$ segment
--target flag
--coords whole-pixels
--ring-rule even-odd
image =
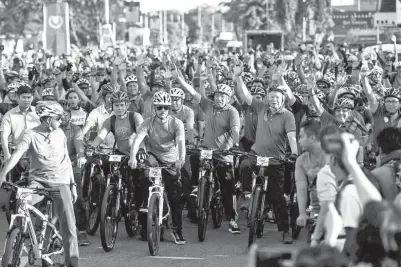
[[[46,50],[51,50],[55,55],[68,54],[70,53],[70,45],[69,22],[69,7],[67,2],[63,2],[61,3],[45,3],[43,8],[44,16],[44,33],[43,37],[44,37],[43,43]]]

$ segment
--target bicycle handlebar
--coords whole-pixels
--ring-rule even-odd
[[[48,195],[51,193],[59,193],[60,191],[59,189],[49,188],[27,188],[25,189],[33,190],[33,194],[44,195]],[[4,182],[1,187],[7,191],[16,191],[19,189],[17,188],[22,188],[15,184],[10,182]]]

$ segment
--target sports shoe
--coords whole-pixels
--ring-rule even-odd
[[[235,220],[231,220],[229,224],[229,232],[231,232],[233,234],[240,234],[241,232],[239,227],[238,226],[236,221]]]
[[[283,243],[286,244],[293,244],[293,240],[289,233],[290,232],[283,232]]]
[[[182,245],[186,244],[186,241],[182,234],[182,231],[177,231],[173,230],[171,233],[172,236],[174,240],[175,244]]]
[[[198,187],[196,187],[198,186],[194,187],[193,191],[191,192],[190,196],[192,196],[196,198],[197,198],[198,191]]]
[[[80,231],[78,235],[78,245],[81,246],[87,246],[89,245],[89,241],[87,237],[87,235],[85,231]]]

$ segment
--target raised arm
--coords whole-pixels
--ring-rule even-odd
[[[200,103],[201,99],[201,95],[190,85],[187,83],[186,82],[182,76],[178,75],[178,74],[177,70],[174,70],[173,72],[172,70],[173,78],[176,78],[178,82],[182,85],[183,89],[190,94],[197,103]]]
[[[242,102],[246,102],[249,105],[251,105],[253,97],[252,96],[248,90],[244,82],[243,81],[241,76],[242,70],[241,66],[235,66],[234,68],[234,72],[233,79],[237,84],[237,94],[239,98]]]

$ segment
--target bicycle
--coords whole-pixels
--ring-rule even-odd
[[[264,232],[265,206],[268,182],[268,177],[264,175],[266,169],[270,164],[270,160],[277,160],[282,162],[282,160],[272,157],[265,157],[242,152],[242,154],[247,156],[256,158],[256,167],[260,169],[256,175],[253,171],[252,178],[252,189],[250,201],[250,207],[248,210],[248,225],[249,229],[248,242],[248,248],[256,241],[256,237],[261,238]]]
[[[86,157],[92,157],[93,160],[89,167],[90,169],[88,180],[85,175],[86,174],[85,169],[82,172],[82,183],[83,195],[85,210],[87,214],[87,223],[86,230],[89,235],[94,235],[99,227],[100,221],[100,213],[102,201],[104,193],[106,186],[105,180],[105,176],[103,168],[104,159],[110,154],[111,148],[101,146],[96,150],[90,146],[86,146],[85,153]]]
[[[142,163],[138,163],[138,168],[144,170],[145,170],[145,177],[150,181],[148,203],[147,226],[147,238],[149,251],[152,256],[156,256],[158,252],[159,248],[159,244],[164,232],[164,225],[167,229],[168,227],[167,221],[171,211],[166,192],[165,191],[162,173],[162,168],[169,168],[164,166],[154,167]]]
[[[42,259],[42,266],[47,266],[64,265],[64,257],[60,256],[65,252],[62,245],[62,238],[55,225],[55,220],[52,216],[52,205],[53,199],[50,193],[58,193],[60,190],[48,188],[35,188],[37,189],[22,188],[10,182],[4,182],[2,187],[8,191],[16,192],[18,212],[11,216],[11,220],[7,236],[4,253],[2,259],[2,266],[10,266],[14,267],[20,265],[23,249],[27,250],[24,244],[25,240],[29,239],[31,243],[29,246],[28,256],[29,264],[34,266],[36,259]],[[45,197],[46,209],[43,214],[36,208],[28,203],[28,197],[33,194],[40,195]],[[36,230],[31,218],[31,213],[43,222],[42,223],[40,230]],[[52,259],[53,256],[60,257],[59,262]]]
[[[111,171],[107,178],[106,188],[102,202],[100,216],[100,234],[102,247],[106,252],[110,252],[114,248],[118,231],[118,225],[123,215],[125,219],[124,221],[127,234],[132,237],[139,233],[139,229],[138,212],[135,207],[135,188],[133,185],[133,178],[131,174],[131,170],[127,167],[124,167],[125,175],[124,177],[120,170],[122,163],[126,163],[129,157],[124,155],[114,155],[109,155],[108,160],[110,163]]]
[[[214,228],[219,228],[222,222],[224,207],[223,209],[222,198],[213,176],[216,167],[213,164],[213,153],[226,153],[226,151],[216,150],[217,149],[195,148],[188,148],[186,152],[190,155],[194,155],[199,156],[199,171],[198,194],[197,196],[199,220],[198,227],[198,240],[202,243],[205,239],[208,219],[210,210],[212,216],[212,220]]]

